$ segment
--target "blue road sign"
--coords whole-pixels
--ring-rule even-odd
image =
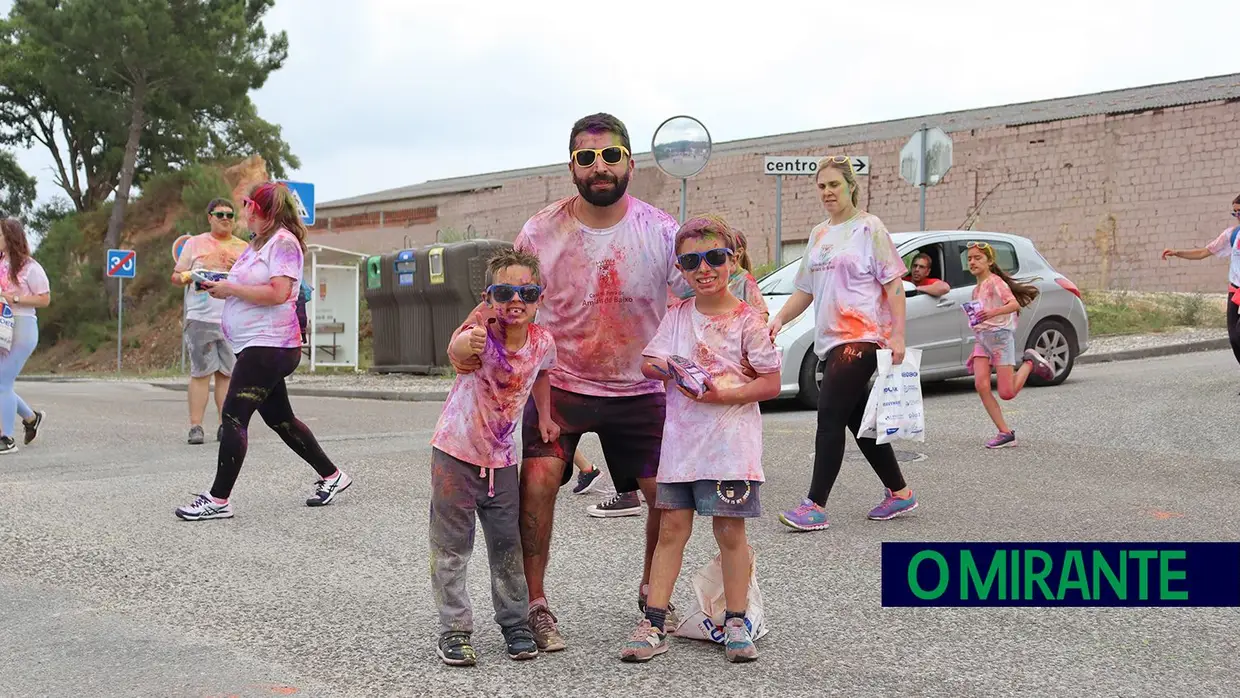
[[[297,203],[299,216],[306,225],[314,225],[315,219],[315,205],[314,184],[310,183],[281,180],[292,192]]]
[[[108,278],[120,278],[133,279],[136,274],[136,252],[132,250],[108,249],[106,256],[106,269]]]

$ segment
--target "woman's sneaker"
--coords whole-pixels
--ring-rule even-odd
[[[995,449],[1016,446],[1016,439],[1014,431],[1008,432],[1001,432],[986,443],[987,449]]]
[[[897,498],[890,489],[885,489],[885,497],[881,503],[869,512],[868,518],[872,520],[888,520],[916,509],[918,505],[915,495],[910,492],[907,498]]]
[[[0,454],[6,454],[18,452],[18,447],[15,440],[13,438],[6,436],[0,436]]]
[[[38,430],[46,414],[44,411],[35,411],[33,419],[29,421],[23,421],[24,433],[24,444],[29,445],[37,436]]]
[[[643,619],[631,635],[629,640],[621,651],[621,659],[625,662],[645,662],[660,654],[666,652],[669,646],[666,633],[652,626],[649,620]]]
[[[174,511],[175,515],[184,520],[190,521],[227,518],[234,517],[230,502],[219,503],[207,493],[197,494],[194,501],[188,506],[179,508]]]
[[[515,660],[525,660],[537,657],[538,649],[531,629],[525,625],[521,625],[502,629],[509,658]]]
[[[1024,354],[1024,360],[1031,362],[1033,367],[1033,373],[1044,380],[1053,380],[1055,376],[1054,368],[1051,363],[1036,351],[1032,349],[1027,349]]]
[[[459,631],[447,631],[440,636],[437,646],[437,654],[445,664],[452,666],[476,666],[477,659],[476,654],[470,642],[470,633]]]
[[[352,483],[351,478],[342,471],[338,470],[336,476],[332,478],[321,479],[316,482],[316,488],[314,494],[306,500],[307,506],[316,507],[328,505],[333,501],[335,497],[347,489]]]
[[[756,660],[758,655],[749,627],[743,618],[731,618],[726,623],[725,655],[727,660],[734,663],[749,662]]]
[[[601,475],[601,470],[596,467],[589,472],[579,472],[576,485],[573,490],[573,494],[584,494],[593,490],[598,483]]]
[[[798,508],[790,511],[781,512],[778,518],[785,525],[796,530],[807,531],[823,530],[829,527],[829,521],[825,509],[806,497]]]
[[[642,509],[637,491],[626,493],[618,493],[599,504],[589,506],[587,512],[589,516],[597,518],[605,518],[641,515]]]

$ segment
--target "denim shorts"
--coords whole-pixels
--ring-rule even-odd
[[[658,483],[655,508],[668,510],[693,509],[698,515],[715,517],[754,518],[761,516],[759,497],[760,481],[724,481],[698,480],[692,482],[670,483]]]
[[[973,351],[968,361],[969,374],[973,374],[973,359],[978,358],[989,358],[992,368],[996,366],[1016,366],[1016,348],[1014,331],[1007,328],[991,330],[984,330],[976,332],[976,340]]]

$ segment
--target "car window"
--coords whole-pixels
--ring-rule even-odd
[[[1019,260],[1014,246],[1008,242],[977,237],[977,241],[987,242],[994,249],[996,262],[1007,274],[1016,274],[1020,269]],[[977,280],[968,272],[967,259],[967,240],[962,240],[954,243],[957,249],[957,255],[960,266],[959,270],[948,270],[958,273],[959,277],[954,280],[948,280],[953,287],[975,285]]]
[[[763,277],[758,283],[761,293],[765,296],[792,295],[796,289],[794,284],[800,261],[799,257],[779,269]]]

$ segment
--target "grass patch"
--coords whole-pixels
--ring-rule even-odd
[[[1226,328],[1225,296],[1214,294],[1139,293],[1124,291],[1083,291],[1082,295],[1089,315],[1091,334],[1097,336],[1157,333],[1182,328]]]

